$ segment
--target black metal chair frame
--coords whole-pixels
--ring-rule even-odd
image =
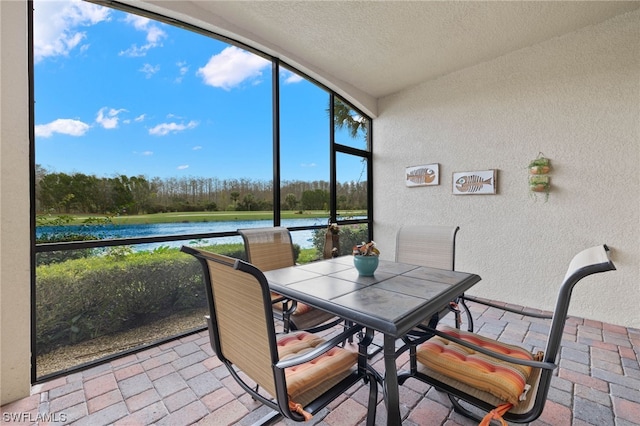
[[[528,423],[534,421],[542,414],[550,386],[553,370],[558,367],[556,362],[559,354],[564,327],[566,320],[572,292],[575,285],[583,278],[592,274],[615,270],[615,266],[609,257],[609,249],[605,244],[585,250],[574,257],[567,273],[560,288],[554,312],[551,316],[506,309],[498,305],[481,301],[477,299],[479,303],[517,313],[526,316],[531,316],[539,318],[551,318],[552,320],[542,361],[527,361],[497,353],[440,332],[434,328],[427,328],[432,336],[423,336],[417,339],[405,338],[405,345],[397,351],[398,356],[406,350],[410,350],[410,371],[399,373],[399,383],[403,384],[406,380],[412,377],[432,385],[438,389],[447,393],[456,411],[465,416],[481,422],[482,417],[462,406],[460,400],[468,403],[486,412],[490,412],[496,407],[479,398],[461,390],[454,385],[436,379],[419,371],[416,356],[416,349],[418,345],[436,335],[495,358],[516,364],[527,365],[539,370],[540,375],[537,384],[537,389],[532,407],[525,412],[519,413],[508,412],[503,415],[504,420],[516,423]]]
[[[267,280],[258,268],[241,260],[202,251],[182,245],[181,251],[194,256],[202,265],[210,315],[206,316],[208,327],[211,347],[232,376],[243,389],[255,399],[273,410],[256,423],[262,425],[271,424],[283,416],[296,421],[305,421],[304,417],[290,408],[285,375],[285,369],[309,362],[356,335],[359,337],[357,367],[346,377],[304,407],[305,412],[315,414],[361,380],[370,386],[368,402],[367,426],[374,426],[375,419],[379,374],[367,363],[367,348],[373,337],[373,331],[357,325],[349,328],[307,353],[283,360],[279,360],[275,327],[272,321],[267,321],[266,327],[269,343],[269,353],[263,355],[270,358],[276,393],[272,399],[258,392],[259,387],[250,385],[241,375],[232,361],[225,356],[225,350],[221,340],[218,324],[214,293],[211,273],[208,262],[215,262],[231,269],[248,274],[253,277],[262,294],[265,319],[273,316],[270,292]]]

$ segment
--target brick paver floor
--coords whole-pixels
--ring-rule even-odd
[[[207,332],[201,332],[75,373],[33,386],[30,396],[1,407],[3,424],[100,425],[250,425],[269,411],[248,397],[229,375],[210,349]],[[571,317],[566,324],[559,369],[555,375],[544,412],[532,425],[566,426],[623,426],[640,425],[640,330]],[[410,378],[400,389],[401,409],[404,425],[472,425],[476,423],[453,412],[447,397],[428,385]],[[545,321],[504,313],[497,309],[471,304],[477,333],[538,349],[544,341],[548,327]],[[327,426],[336,425],[364,425],[368,387],[359,384],[347,395],[337,400],[315,416],[308,424]],[[386,411],[380,395],[376,423],[385,425]],[[381,353],[372,358],[373,366],[382,373],[384,368]],[[407,356],[406,352],[398,358],[399,369],[406,368]],[[280,421],[278,425],[294,425],[292,421]]]

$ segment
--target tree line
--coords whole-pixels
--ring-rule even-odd
[[[109,177],[100,177],[78,173],[51,173],[36,165],[36,210],[40,213],[65,214],[139,214],[184,211],[269,211],[273,210],[273,182],[248,179],[222,179],[215,177],[148,178],[141,175],[136,176],[116,175]],[[329,182],[323,181],[308,182],[296,180],[281,182],[281,210],[328,210],[330,193]],[[367,208],[367,182],[351,182],[337,184],[338,210],[359,210]]]

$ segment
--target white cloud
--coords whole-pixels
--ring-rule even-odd
[[[196,150],[200,150],[204,147],[200,146],[195,146],[191,149]]]
[[[162,46],[161,40],[167,37],[167,34],[158,26],[156,22],[144,17],[133,15],[127,15],[125,21],[133,26],[136,30],[146,32],[146,44],[139,46],[137,44],[133,44],[130,48],[120,52],[119,55],[121,56],[138,57],[145,56],[150,49],[157,47]]]
[[[247,80],[254,80],[259,79],[262,75],[262,70],[270,65],[270,62],[258,56],[233,46],[226,48],[220,53],[211,57],[207,64],[203,67],[198,69],[197,75],[203,78],[205,84],[227,90],[237,86]]]
[[[98,111],[96,118],[96,122],[104,128],[107,129],[112,129],[117,128],[119,119],[118,115],[122,112],[127,110],[123,109],[119,109],[117,110],[112,108],[104,107]]]
[[[52,122],[47,124],[35,126],[35,133],[36,137],[42,137],[47,138],[51,136],[55,133],[58,133],[73,136],[82,136],[89,130],[90,126],[82,121],[73,119],[57,119]]]
[[[144,57],[149,49],[149,47],[147,46],[138,47],[137,45],[132,45],[131,47],[125,50],[119,52],[119,56],[136,57]]]
[[[161,69],[159,65],[153,66],[147,63],[139,70],[139,71],[145,74],[145,76],[148,80],[150,78]]]
[[[142,114],[140,115],[133,120],[136,122],[141,122],[145,120],[146,116],[146,114]]]
[[[149,45],[155,46],[160,45],[161,40],[167,36],[165,32],[158,27],[154,25],[148,26],[146,39]]]
[[[87,27],[110,19],[110,9],[105,7],[77,0],[62,2],[57,2],[41,0],[34,0],[34,60],[36,64],[47,57],[66,56],[75,48],[79,46],[81,50],[87,50],[88,44],[80,45],[86,38],[86,32],[80,31],[79,27]]]
[[[317,164],[315,163],[303,163],[302,162],[301,167],[306,168],[313,168],[317,166]]]
[[[190,121],[189,123],[185,124],[179,124],[174,122],[170,123],[163,123],[149,129],[149,134],[159,136],[164,136],[170,133],[177,133],[185,130],[192,129],[196,127],[198,123],[194,121]]]
[[[284,78],[284,83],[287,84],[294,84],[303,81],[303,78],[297,74],[294,73],[288,70],[282,69],[280,73],[281,78]]]
[[[181,62],[177,62],[176,65],[178,68],[179,72],[179,76],[174,80],[178,83],[181,83],[183,79],[184,75],[186,75],[189,69],[189,67],[186,62],[182,61]]]
[[[137,30],[144,31],[145,29],[151,22],[149,18],[138,15],[135,15],[131,14],[126,16],[125,21],[126,22],[132,25]]]
[[[176,63],[179,69],[180,75],[184,75],[188,72],[189,68],[189,67],[185,61],[181,61],[181,62]]]
[[[149,156],[153,155],[153,152],[151,151],[144,151],[140,154],[144,156]]]
[[[179,170],[183,170],[189,168],[189,165],[181,165],[176,168]]]

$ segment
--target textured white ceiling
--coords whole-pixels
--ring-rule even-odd
[[[185,0],[177,1],[158,0],[135,2],[127,2],[167,14],[230,37],[271,54],[296,67],[354,101],[366,111],[375,115],[376,99],[429,80],[597,23],[640,7],[640,2],[592,1],[530,1],[526,2],[464,1],[196,1]]]

